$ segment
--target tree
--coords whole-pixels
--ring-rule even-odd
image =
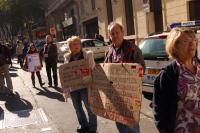
[[[0,0],[0,33],[3,35],[4,39],[11,39],[12,41],[13,36],[16,36],[18,32],[27,31],[28,31],[30,40],[32,40],[32,24],[44,18],[44,9],[40,0]]]

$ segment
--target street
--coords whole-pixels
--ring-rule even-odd
[[[64,99],[60,90],[61,88],[56,89],[54,88],[48,88],[48,83],[45,68],[44,66],[42,70],[41,74],[43,81],[46,83],[43,88],[40,87],[36,77],[36,88],[32,88],[31,74],[20,69],[18,64],[16,64],[16,60],[14,60],[14,67],[9,70],[11,74],[14,87],[14,91],[16,92],[15,97],[8,97],[4,95],[0,94],[0,105],[2,109],[0,117],[0,132],[5,133],[14,133],[12,132],[21,133],[37,133],[41,132],[52,133],[76,133],[76,129],[78,124],[74,109],[72,103],[70,99],[66,102],[64,102]],[[154,123],[152,110],[150,106],[151,100],[149,95],[144,95],[142,101],[142,106],[140,118],[140,127],[141,133],[157,133]],[[118,132],[114,122],[100,117],[98,117],[98,133],[116,133]]]

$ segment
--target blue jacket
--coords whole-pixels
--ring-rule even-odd
[[[177,94],[178,88],[178,84],[179,70],[176,61],[173,61],[170,65],[166,66],[160,73],[158,77],[156,79],[154,83],[154,89],[153,104],[154,114],[156,125],[158,129],[160,132],[169,133],[174,133],[175,128],[176,116],[177,109],[178,105],[178,102],[179,98]]]

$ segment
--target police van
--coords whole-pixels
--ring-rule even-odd
[[[166,39],[169,32],[165,32],[165,33],[158,34],[150,36],[144,39],[140,42],[139,47],[141,50],[145,60],[146,68],[144,75],[143,82],[143,92],[148,92],[152,93],[153,91],[154,81],[160,72],[162,68],[171,63],[171,60],[169,59],[167,54],[165,50]],[[177,27],[189,27],[196,32],[196,36],[198,40],[199,43],[200,41],[200,32],[198,31],[200,28],[200,20],[196,21],[192,21],[182,22],[173,23],[169,26],[170,28],[171,29]],[[198,50],[196,51],[200,51],[200,45],[198,45]],[[199,58],[200,56],[200,52],[197,52],[198,56]]]

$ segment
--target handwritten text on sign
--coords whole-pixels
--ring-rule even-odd
[[[143,71],[142,67],[136,64],[131,63],[119,64],[106,63],[104,64],[97,65],[97,67],[93,73],[93,82],[92,87],[89,92],[89,98],[92,109],[94,113],[98,115],[127,125],[130,126],[134,124],[139,122],[141,105],[141,99],[142,77],[142,73]]]
[[[40,71],[42,67],[41,68],[41,63],[40,58],[38,53],[34,53],[36,54],[27,54],[26,58],[27,58],[28,67],[28,71],[31,72],[33,72]]]
[[[69,91],[73,91],[84,88],[87,88],[89,83],[90,83],[91,79],[91,73],[87,62],[85,61],[87,60],[77,60],[79,61],[74,61],[60,66],[59,69],[59,74],[62,88],[68,88],[72,89]]]

